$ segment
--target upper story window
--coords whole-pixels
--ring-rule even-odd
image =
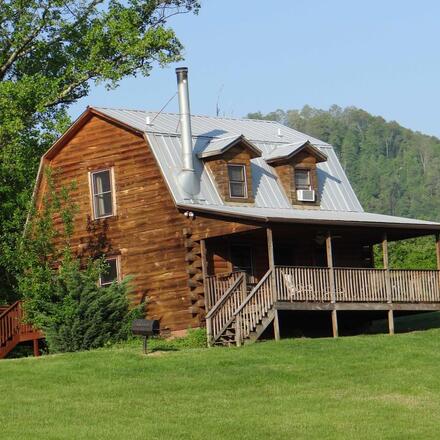
[[[296,190],[311,190],[311,173],[309,169],[295,169],[294,173],[295,175],[295,186]]]
[[[228,164],[229,188],[229,194],[231,198],[247,198],[246,172],[246,168],[245,165]]]
[[[106,287],[110,285],[115,281],[119,280],[119,261],[118,257],[114,257],[105,260],[107,266],[107,270],[100,275],[99,283],[101,287]]]
[[[112,169],[107,169],[94,172],[91,173],[92,200],[93,206],[93,213],[94,219],[109,217],[115,215],[114,190],[113,174]]]

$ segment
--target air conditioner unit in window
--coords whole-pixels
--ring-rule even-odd
[[[297,199],[298,201],[311,202],[315,202],[315,191],[313,190],[297,190]]]

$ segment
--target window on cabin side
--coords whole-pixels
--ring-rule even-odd
[[[105,260],[107,268],[106,269],[100,276],[100,280],[99,280],[101,288],[102,287],[106,287],[112,284],[113,281],[118,280],[119,267],[118,266],[118,258],[110,258]]]
[[[229,193],[231,198],[247,198],[246,177],[246,170],[245,165],[228,164],[229,188]]]
[[[91,173],[92,190],[94,218],[97,219],[114,215],[113,197],[112,190],[112,174],[110,169],[100,171]]]
[[[298,190],[311,190],[311,181],[310,170],[306,169],[295,169],[294,173],[295,177],[295,189]]]

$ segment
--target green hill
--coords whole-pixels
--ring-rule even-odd
[[[190,349],[142,356],[140,340],[136,345],[71,354],[0,361],[0,437],[5,440],[92,439],[241,439],[339,439],[437,439],[440,426],[438,415],[440,408],[439,344],[440,330],[429,330],[391,337],[386,335],[324,339],[299,339],[260,343],[239,348]]]
[[[342,108],[334,105],[327,111],[306,106],[301,110],[278,110],[264,115],[260,112],[250,113],[248,117],[274,120],[330,143],[334,146],[342,164],[365,210],[372,212],[440,221],[440,139],[407,129],[395,122],[388,122],[381,117],[371,115],[365,111],[354,107]],[[417,268],[422,267],[435,268],[435,262],[432,238],[417,241],[415,245],[404,243],[394,247],[394,259],[395,267]]]

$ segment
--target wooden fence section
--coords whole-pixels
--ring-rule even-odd
[[[396,270],[353,268],[339,268],[291,267],[280,266],[275,269],[277,300],[282,301],[349,302],[391,302],[414,303],[440,303],[440,270]]]
[[[224,294],[231,286],[244,272],[236,271],[236,272],[207,276],[205,279],[205,292],[206,310],[209,311],[220,299]]]
[[[234,281],[222,296],[211,309],[206,316],[207,333],[208,343],[213,344],[223,334],[234,318],[234,314],[238,308],[244,301],[247,295],[246,275],[244,272],[240,272]]]

